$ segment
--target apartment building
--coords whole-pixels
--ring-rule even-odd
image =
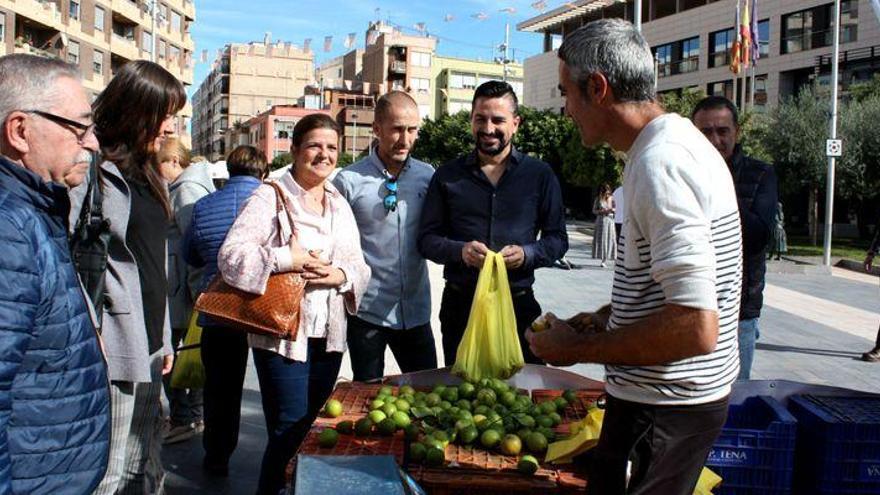
[[[228,129],[224,136],[226,143],[226,148],[230,151],[239,145],[248,145],[253,146],[262,151],[270,162],[278,156],[290,151],[293,129],[298,121],[309,114],[317,113],[330,114],[325,110],[309,109],[291,105],[276,105],[245,122]]]
[[[344,88],[351,89],[357,87],[362,87],[363,77],[362,65],[364,49],[353,49],[347,53],[324,62],[317,71],[317,82],[327,88]]]
[[[193,95],[194,112],[192,129],[194,149],[213,161],[224,158],[228,150],[224,133],[231,127],[243,123],[277,105],[295,105],[305,94],[305,87],[314,82],[315,70],[313,54],[289,43],[273,42],[267,37],[264,41],[241,44],[228,44],[219,52],[213,68]]]
[[[434,97],[431,107],[431,117],[436,119],[446,114],[455,114],[462,110],[470,111],[473,97],[476,87],[489,80],[503,80],[505,76],[505,67],[493,61],[483,61],[441,56],[435,56],[432,65],[432,74],[431,79],[434,83]],[[523,65],[511,63],[507,65],[507,80],[513,87],[518,98],[522,101],[523,95]]]
[[[190,33],[195,17],[194,0],[0,0],[0,55],[15,53],[29,53],[66,60],[80,68],[85,86],[93,97],[100,93],[119,68],[130,60],[147,59],[159,63],[187,86],[193,83],[193,62],[194,42]],[[179,129],[186,129],[193,110],[188,104],[180,114]]]
[[[734,84],[734,75],[729,69],[731,48],[735,39],[735,0],[644,0],[642,9],[643,33],[655,56],[657,71],[657,88],[659,92],[678,91],[684,88],[697,88],[711,95],[723,95],[734,100],[734,86],[739,99],[744,95],[747,104],[760,111],[811,83],[830,84],[833,25],[833,2],[829,0],[759,0],[757,10],[761,57],[755,65],[755,99],[751,101],[751,79]],[[558,92],[558,61],[556,50],[566,34],[595,19],[606,17],[633,19],[634,3],[630,0],[624,3],[613,0],[579,0],[520,23],[517,27],[520,31],[544,34],[544,53],[525,60],[525,103],[538,108],[561,109],[564,103]],[[841,9],[840,54],[841,86],[844,91],[851,83],[867,79],[880,69],[880,25],[868,0],[843,0]]]
[[[370,93],[380,95],[393,90],[407,90],[417,102],[421,118],[431,117],[434,94],[432,83],[432,66],[437,42],[435,38],[424,36],[415,36],[403,34],[399,29],[381,21],[370,23],[366,36],[366,48],[363,54],[363,80]]]

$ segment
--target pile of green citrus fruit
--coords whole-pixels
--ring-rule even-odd
[[[500,379],[483,379],[476,383],[463,383],[457,386],[436,385],[430,392],[418,391],[408,385],[401,386],[396,392],[392,386],[383,386],[369,404],[370,413],[356,422],[344,421],[337,425],[335,432],[360,436],[378,435],[391,435],[402,429],[410,443],[410,460],[432,466],[442,466],[445,461],[445,447],[450,443],[471,446],[511,456],[521,456],[525,451],[542,456],[549,442],[557,440],[553,428],[561,423],[563,410],[576,399],[574,392],[568,390],[560,397],[537,404],[527,395],[520,393]],[[538,468],[537,458],[526,454],[519,462],[518,469],[527,474],[533,474]],[[325,408],[325,414],[336,412]]]

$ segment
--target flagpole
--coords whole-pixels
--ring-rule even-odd
[[[830,139],[837,139],[838,91],[839,48],[841,0],[835,0],[834,9],[833,53],[832,58],[831,91],[831,113],[829,127]],[[831,245],[833,230],[833,211],[835,176],[835,157],[829,155],[828,162],[826,192],[825,229],[823,255],[823,265],[830,267]]]
[[[753,111],[755,106],[756,82],[756,71],[755,64],[753,61],[751,69],[752,70],[751,79],[750,102],[750,107]]]
[[[641,33],[642,23],[642,0],[635,0],[634,5],[634,24],[637,30],[637,31]]]

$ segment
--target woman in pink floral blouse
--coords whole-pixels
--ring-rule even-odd
[[[323,114],[312,114],[298,121],[293,132],[291,151],[295,161],[291,171],[279,180],[294,218],[294,241],[288,232],[279,232],[274,188],[267,185],[260,186],[241,211],[219,253],[218,267],[226,283],[248,292],[262,295],[271,272],[299,271],[308,282],[301,308],[301,318],[298,337],[293,341],[252,334],[248,336],[260,384],[263,408],[269,437],[262,464],[258,494],[277,494],[283,486],[285,465],[294,454],[334,386],[346,346],[346,314],[356,314],[360,300],[370,278],[370,270],[363,258],[356,222],[347,202],[327,179],[336,167],[339,128],[335,121]]]

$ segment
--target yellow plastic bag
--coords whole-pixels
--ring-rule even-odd
[[[479,276],[467,326],[457,351],[453,372],[470,381],[475,381],[485,378],[509,378],[523,367],[524,360],[518,334],[512,298],[503,257],[498,253],[490,251],[487,255]]]
[[[717,474],[704,466],[701,472],[697,485],[695,488],[694,495],[712,495],[712,490],[718,487],[722,483],[722,478]]]
[[[549,444],[545,458],[545,462],[551,462],[555,464],[565,464],[573,462],[573,458],[595,447],[598,443],[604,418],[604,410],[594,407],[589,410],[587,417],[570,425],[572,433],[568,438]]]
[[[203,387],[205,379],[205,371],[201,359],[201,337],[202,329],[197,323],[198,312],[193,311],[188,329],[182,346],[178,350],[171,379],[171,387],[183,389],[199,389]]]

